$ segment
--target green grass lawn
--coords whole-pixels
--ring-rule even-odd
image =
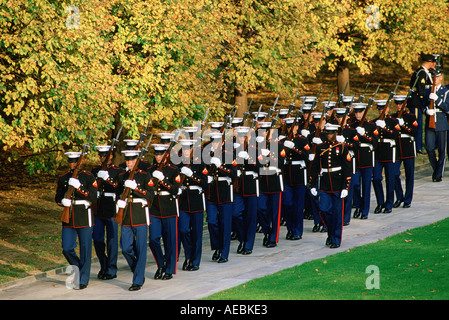
[[[449,218],[436,223],[404,232],[387,238],[375,243],[353,248],[347,251],[305,263],[261,278],[255,279],[239,286],[218,293],[206,298],[212,300],[304,300],[322,300],[442,300],[449,299]],[[378,273],[366,269],[371,265],[378,269]]]

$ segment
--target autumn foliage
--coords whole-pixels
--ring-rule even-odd
[[[379,0],[375,4],[364,1],[304,0],[245,1],[241,0],[185,0],[181,1],[103,0],[65,1],[43,0],[0,0],[0,148],[12,158],[19,157],[20,161],[25,161],[31,173],[51,170],[57,167],[63,158],[63,152],[85,143],[91,130],[95,128],[95,143],[106,143],[119,124],[124,124],[126,136],[137,137],[140,128],[151,118],[153,126],[167,130],[177,126],[184,115],[190,122],[201,118],[208,107],[211,111],[211,119],[221,119],[234,103],[234,94],[265,88],[289,98],[295,91],[302,88],[306,78],[313,78],[323,67],[334,71],[342,61],[356,66],[361,73],[371,73],[374,58],[396,64],[410,72],[422,52],[447,54],[448,25],[448,4],[442,0]]]

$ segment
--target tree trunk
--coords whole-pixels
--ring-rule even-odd
[[[239,86],[235,88],[234,93],[235,101],[237,109],[236,117],[243,117],[243,115],[246,111],[248,106],[248,101],[247,92],[241,87]]]
[[[345,96],[346,96],[350,95],[350,91],[349,76],[349,64],[347,61],[343,60],[343,57],[341,57],[338,63],[337,68],[337,83],[338,95],[340,95],[344,89],[347,82],[349,84],[348,85],[345,92]]]

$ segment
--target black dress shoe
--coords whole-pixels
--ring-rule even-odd
[[[263,240],[263,246],[267,246],[268,241],[269,237],[269,235],[267,234],[265,234]]]
[[[268,242],[266,246],[267,248],[271,248],[276,247],[276,242],[272,241],[268,241]]]
[[[323,233],[327,232],[327,227],[323,225],[323,226],[320,232]]]
[[[340,245],[333,243],[329,246],[331,249],[338,248],[340,247]]]
[[[356,208],[353,215],[353,218],[359,218],[361,214],[361,210],[360,208]]]
[[[242,254],[243,255],[248,255],[252,253],[252,250],[250,249],[243,249]]]
[[[302,236],[296,235],[292,235],[290,239],[291,240],[297,240],[302,239]]]
[[[404,203],[403,208],[410,208],[411,206],[411,204],[408,204]]]
[[[168,273],[164,273],[164,274],[161,279],[162,280],[169,280],[173,278],[173,275]]]
[[[86,286],[88,285],[83,284],[79,284],[79,286],[74,288],[76,290],[82,290],[88,287]]]
[[[343,226],[347,226],[351,223],[348,222],[343,222]]]
[[[360,219],[364,220],[369,218],[367,217],[369,216],[365,215],[363,217],[362,215]]]
[[[397,208],[402,204],[403,200],[398,200],[393,204],[393,208]]]
[[[379,205],[375,208],[374,213],[376,214],[381,212],[383,207],[382,205]]]
[[[433,182],[441,182],[442,180],[441,176],[440,178],[437,178],[433,179]]]
[[[135,291],[140,290],[142,286],[137,284],[135,284],[133,283],[129,288],[128,290],[131,291]]]
[[[423,150],[417,150],[417,153],[425,155],[428,154]]]
[[[114,275],[108,274],[107,273],[103,275],[102,280],[110,280],[115,278],[118,276]]]
[[[190,264],[187,270],[190,271],[195,271],[199,270],[199,266],[191,265]]]
[[[385,208],[383,212],[385,214],[391,213],[392,211],[392,209],[389,209]]]
[[[244,244],[243,242],[240,242],[237,249],[237,253],[240,254],[242,253]]]
[[[190,264],[190,263],[189,259],[186,259],[183,264],[182,266],[182,270],[188,270],[188,268]]]
[[[229,259],[220,257],[217,262],[220,263],[225,263],[229,261],[227,260]]]
[[[154,279],[161,279],[163,275],[165,268],[158,268],[154,276]]]
[[[312,232],[318,232],[320,229],[320,225],[319,224],[315,224],[312,230]]]
[[[330,237],[328,237],[325,242],[325,245],[328,246],[331,244],[331,240]]]
[[[215,250],[215,251],[212,257],[212,261],[217,261],[219,259],[220,255],[221,254],[219,250]]]
[[[286,240],[291,240],[293,233],[290,231],[288,231],[286,235]]]
[[[106,273],[105,271],[99,271],[98,275],[97,276],[98,279],[103,279],[103,278]]]

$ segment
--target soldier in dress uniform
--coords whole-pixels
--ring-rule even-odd
[[[179,222],[178,229],[186,258],[181,269],[191,271],[195,271],[199,269],[202,253],[203,225],[204,211],[206,210],[205,197],[205,189],[207,188],[208,172],[205,164],[201,159],[201,152],[197,158],[194,151],[202,146],[197,146],[197,140],[189,139],[181,139],[180,142],[182,146],[182,160],[178,167],[181,173],[185,178],[181,178],[182,185],[180,189],[181,193],[179,196]]]
[[[351,160],[347,147],[343,144],[336,141],[338,126],[333,124],[325,124],[326,141],[321,144],[317,145],[316,154],[311,167],[311,192],[314,196],[319,195],[320,212],[327,227],[328,236],[325,243],[332,248],[338,248],[341,244],[342,239],[344,200],[348,194],[348,190],[350,183],[352,169]],[[318,185],[318,178],[320,176],[318,190],[314,186]]]
[[[339,133],[336,137],[337,142],[343,143],[348,149],[348,151],[351,157],[351,164],[352,168],[351,175],[351,182],[348,191],[348,195],[345,200],[344,214],[344,218],[343,225],[349,225],[350,221],[353,202],[353,198],[356,181],[353,180],[356,178],[357,168],[357,164],[355,155],[358,149],[358,142],[357,131],[348,124],[349,116],[348,114],[344,125],[342,122],[347,111],[346,108],[336,108],[335,118],[339,126]]]
[[[210,162],[207,168],[208,174],[207,200],[206,205],[208,227],[210,236],[211,248],[214,252],[212,260],[220,263],[224,263],[228,261],[231,240],[233,205],[233,179],[237,177],[237,173],[236,162],[232,161],[232,146],[230,151],[223,147],[227,144],[222,142],[222,132],[210,132],[211,143],[205,147],[203,154],[209,153],[210,158],[205,160],[206,164]]]
[[[106,145],[96,146],[101,163],[107,162],[106,170],[102,170],[102,166],[97,166],[92,169],[92,174],[97,178],[98,192],[98,197],[94,212],[95,220],[95,224],[93,228],[93,241],[95,250],[100,263],[100,271],[98,275],[98,279],[107,280],[116,278],[118,251],[118,224],[114,220],[116,213],[116,196],[118,184],[118,175],[123,172],[123,169],[117,166],[112,163],[112,152],[106,161],[110,147],[112,146]],[[106,244],[105,241],[105,234],[106,236]]]
[[[123,219],[121,223],[121,232],[120,245],[123,254],[133,274],[132,284],[129,288],[129,291],[133,291],[140,290],[145,281],[145,269],[147,258],[147,228],[150,223],[149,208],[154,197],[154,189],[151,178],[148,173],[140,169],[135,170],[134,176],[132,180],[129,179],[131,172],[136,165],[140,150],[123,150],[127,169],[118,175],[117,199],[117,209],[122,208],[124,209]],[[121,199],[122,195],[126,188],[130,189],[126,200]]]
[[[418,123],[415,115],[409,112],[406,108],[403,112],[401,117],[399,119],[399,110],[394,114],[392,116],[397,119],[400,126],[400,138],[398,139],[397,154],[397,160],[395,164],[395,188],[396,200],[392,207],[397,209],[403,202],[403,207],[406,208],[410,207],[412,201],[414,186],[414,175],[416,151],[416,144],[415,139],[417,132]],[[394,101],[398,109],[404,102],[407,96],[402,95],[394,95]],[[405,178],[405,183],[406,189],[404,195],[401,182],[401,173],[400,169],[402,162],[404,166]]]
[[[394,183],[395,179],[394,170],[394,165],[396,161],[397,152],[396,147],[400,133],[400,126],[397,119],[386,113],[384,120],[377,118],[373,120],[378,127],[378,143],[375,155],[375,165],[373,171],[373,186],[377,202],[377,206],[374,211],[374,213],[380,213],[383,208],[383,213],[391,213],[394,202]],[[379,114],[380,114],[385,107],[387,100],[375,100]],[[382,184],[382,173],[384,171],[386,189],[385,196]]]
[[[260,194],[258,200],[258,217],[264,236],[263,245],[268,248],[275,247],[279,239],[279,234],[281,207],[281,195],[284,190],[284,186],[282,174],[282,170],[284,162],[284,158],[280,156],[283,146],[283,141],[278,139],[278,131],[274,129],[267,140],[267,135],[271,127],[271,122],[258,122],[259,127],[258,136],[265,138],[265,148],[262,147],[259,149],[258,160],[260,166],[259,171],[259,186]]]
[[[123,139],[123,142],[125,142],[125,150],[140,150],[139,141],[140,140],[128,139]],[[146,172],[148,168],[151,164],[147,161],[145,159],[141,158],[138,165],[138,168]],[[126,160],[124,162],[119,164],[118,166],[123,169],[127,170]]]
[[[83,289],[87,287],[89,281],[91,265],[92,245],[92,227],[94,223],[93,215],[91,211],[91,205],[97,201],[97,183],[94,176],[90,173],[84,170],[79,170],[77,178],[72,177],[78,160],[81,156],[81,152],[66,152],[65,154],[68,158],[70,171],[61,176],[58,180],[55,198],[56,203],[61,206],[70,208],[70,217],[68,223],[62,223],[62,244],[63,254],[70,265],[78,266],[80,274],[79,285],[76,289]],[[64,198],[70,186],[74,188],[70,199]],[[79,257],[75,251],[77,236],[79,241]]]
[[[353,217],[356,218],[367,219],[369,213],[370,205],[372,174],[375,162],[375,150],[377,146],[378,136],[379,133],[376,125],[370,121],[364,120],[363,125],[360,124],[367,104],[363,103],[358,103],[353,105],[354,115],[354,121],[349,125],[357,130],[357,136],[353,139],[359,142],[359,146],[356,154],[356,160],[357,168],[354,185],[354,203],[360,206],[355,209]]]
[[[285,139],[283,145],[283,149],[281,155],[285,152],[285,162],[283,170],[283,177],[285,184],[285,190],[282,196],[282,199],[286,214],[287,236],[287,240],[297,240],[302,238],[303,233],[304,211],[305,194],[308,181],[307,166],[310,147],[307,138],[297,133],[298,126],[296,125],[290,128],[293,132],[291,140]]]
[[[427,108],[425,111],[427,116],[426,119],[425,129],[426,135],[425,142],[429,160],[433,170],[432,179],[433,182],[438,182],[442,181],[443,174],[444,170],[447,140],[447,133],[449,129],[447,118],[447,114],[449,111],[449,91],[447,87],[442,86],[443,76],[442,70],[438,70],[436,80],[434,93],[428,93],[428,100],[434,100],[434,109]],[[429,118],[434,116],[435,122],[435,128],[429,128]],[[438,156],[437,158],[436,151],[438,149]]]
[[[235,181],[236,187],[234,194],[233,210],[235,215],[241,216],[242,223],[240,243],[237,252],[246,255],[251,254],[254,246],[257,224],[257,201],[259,194],[257,151],[255,139],[250,137],[253,132],[249,127],[240,126],[236,128],[237,142],[240,146],[236,149],[237,171],[237,177]]]
[[[435,56],[431,54],[421,54],[421,60],[422,64],[412,75],[410,82],[410,87],[412,87],[415,82],[416,78],[418,78],[418,80],[415,88],[410,88],[415,90],[407,103],[410,109],[410,112],[416,116],[418,125],[417,132],[416,141],[417,153],[423,153],[422,145],[423,143],[423,111],[428,105],[428,99],[426,99],[426,91],[430,92],[433,80],[431,75],[430,70],[435,68],[437,60]]]
[[[177,196],[181,180],[179,168],[171,163],[170,156],[167,156],[165,163],[161,162],[166,152],[170,152],[169,145],[165,144],[153,144],[154,150],[154,162],[152,166],[148,168],[148,172],[151,177],[151,183],[154,188],[154,200],[150,210],[151,223],[149,229],[149,246],[155,259],[157,266],[157,270],[154,276],[155,279],[170,280],[177,271],[178,245],[178,225],[179,206]],[[161,238],[163,239],[164,249],[162,249]]]

